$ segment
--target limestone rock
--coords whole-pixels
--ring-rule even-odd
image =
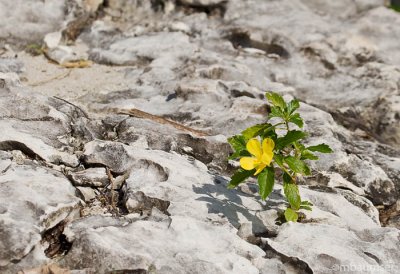
[[[23,165],[17,165],[13,164],[8,170],[0,175],[0,222],[1,236],[0,267],[3,271],[18,268],[18,265],[13,266],[36,248],[40,249],[41,235],[47,230],[62,222],[76,218],[79,213],[79,207],[80,201],[75,195],[75,189],[67,179],[61,174],[57,172],[37,166]],[[38,263],[35,260],[33,264]]]

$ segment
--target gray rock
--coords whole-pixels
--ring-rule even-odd
[[[61,27],[65,16],[64,11],[65,5],[65,1],[48,1],[44,2],[29,0],[31,1],[21,1],[19,0],[12,3],[5,1],[0,1],[0,11],[1,9],[0,18],[0,24],[3,26],[0,32],[0,37],[10,43],[17,41],[21,43],[34,42],[39,42],[44,35]]]
[[[23,72],[24,68],[24,64],[20,61],[18,59],[12,58],[0,58],[0,72],[3,73],[11,73],[9,72],[19,73]]]
[[[74,167],[79,164],[77,157],[71,153],[74,149],[69,143],[69,139],[71,134],[69,113],[60,111],[51,105],[53,102],[47,98],[32,95],[21,89],[11,90],[0,89],[1,96],[0,103],[0,118],[1,116],[0,126],[3,130],[3,134],[0,137],[0,149],[5,150],[20,150],[30,157],[37,157],[50,163],[63,164]]]
[[[42,234],[47,230],[52,228],[61,222],[67,222],[79,216],[79,209],[80,201],[75,195],[75,189],[67,179],[61,174],[57,172],[37,166],[19,165],[14,164],[5,172],[0,175],[0,223],[1,235],[0,268],[7,273],[9,270],[18,268],[17,263],[35,249],[41,247]],[[31,266],[34,266],[38,261],[33,260]],[[38,257],[39,262],[44,255],[42,255]]]
[[[103,187],[109,183],[109,179],[107,175],[106,170],[105,168],[89,168],[87,169],[69,174],[69,176],[73,182],[75,186],[82,186],[99,187]]]
[[[74,241],[74,248],[62,259],[62,264],[77,269],[95,265],[98,272],[104,272],[112,270],[132,270],[157,271],[157,273],[198,273],[202,272],[211,273],[259,273],[258,269],[252,265],[251,260],[256,259],[261,260],[264,253],[261,249],[242,240],[237,236],[229,232],[226,228],[204,223],[192,218],[175,216],[170,225],[151,221],[139,221],[116,228],[115,226],[103,226],[87,230],[75,230],[74,225],[88,226],[88,220],[84,219],[69,227],[69,233],[73,236],[69,239]],[[82,255],[83,251],[91,253],[90,259],[85,259]],[[119,243],[117,248],[115,241]],[[104,220],[99,223],[104,224]]]
[[[89,202],[93,201],[96,197],[97,196],[95,190],[89,187],[77,187],[77,189],[83,198],[83,199],[85,202]]]
[[[273,239],[265,239],[269,249],[272,248],[273,250],[286,256],[297,258],[307,264],[315,273],[338,272],[364,273],[369,271],[387,273],[396,273],[396,267],[399,263],[399,230],[391,228],[386,228],[366,229],[356,233],[330,225],[314,224],[288,223],[283,225],[277,237]]]

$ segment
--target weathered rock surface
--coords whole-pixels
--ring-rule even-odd
[[[61,173],[35,165],[20,165],[12,164],[7,171],[1,173],[0,178],[0,231],[1,229],[0,268],[2,273],[14,272],[12,270],[20,270],[25,264],[25,257],[36,249],[46,249],[46,243],[41,244],[43,234],[48,230],[63,222],[74,219],[79,213],[79,205],[80,201],[75,195],[75,189],[71,184]],[[34,264],[41,263],[45,263],[47,259],[42,252],[43,256],[37,256],[33,262]]]
[[[0,1],[0,273],[56,270],[77,273],[295,273],[396,273],[399,265],[400,132],[399,105],[400,54],[398,48],[400,15],[383,5],[383,0],[353,1],[306,1],[174,0],[44,1],[14,1],[11,7],[7,1]],[[235,190],[227,190],[228,176],[236,163],[225,161],[231,150],[225,139],[249,126],[264,121],[269,112],[264,96],[265,90],[275,90],[290,99],[293,95],[302,101],[300,111],[310,135],[309,144],[328,143],[336,153],[320,156],[320,161],[312,163],[313,175],[301,181],[300,191],[303,198],[314,203],[313,212],[305,211],[303,222],[282,224],[280,217],[286,204],[279,181],[267,202],[260,201],[256,182],[252,179]],[[71,70],[47,61],[43,55],[33,57],[17,51],[33,42],[41,45],[46,33],[58,32],[55,41],[46,36],[47,56],[60,62],[71,53],[72,60],[90,58],[94,66]],[[75,49],[83,49],[83,55],[75,55]]]

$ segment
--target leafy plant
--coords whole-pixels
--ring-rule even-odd
[[[400,1],[396,0],[397,1],[392,0],[390,4],[389,5],[390,8],[398,12],[400,12]]]
[[[240,167],[237,171],[231,178],[228,188],[234,188],[251,176],[256,176],[258,181],[259,189],[259,194],[264,201],[273,190],[276,175],[280,173],[283,183],[283,190],[289,204],[284,213],[285,220],[296,222],[299,216],[298,211],[301,209],[312,210],[312,203],[308,201],[303,201],[300,196],[297,181],[298,176],[302,175],[306,176],[311,175],[311,171],[305,160],[318,160],[318,156],[314,152],[325,153],[330,153],[334,151],[326,144],[321,144],[307,147],[301,143],[307,137],[307,133],[301,130],[304,124],[303,120],[297,110],[300,106],[299,100],[294,99],[287,103],[279,94],[271,92],[267,92],[266,97],[271,105],[271,110],[267,122],[262,124],[258,124],[248,128],[238,135],[233,136],[227,139],[235,152],[228,159],[236,159],[240,158]],[[297,126],[297,130],[292,128]],[[274,119],[274,123],[270,121]]]

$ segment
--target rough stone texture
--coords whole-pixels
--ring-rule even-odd
[[[41,234],[64,220],[73,219],[77,214],[79,210],[79,200],[75,195],[75,189],[67,179],[60,173],[34,165],[17,165],[13,164],[8,170],[0,175],[0,231],[1,229],[0,267],[2,273],[6,273],[12,269],[20,269],[17,263],[30,253],[36,248],[40,248]],[[44,260],[39,256],[35,262]]]
[[[76,156],[69,153],[73,150],[71,143],[71,116],[73,111],[71,106],[66,105],[62,100],[61,105],[55,99],[38,96],[33,96],[26,91],[21,89],[15,89],[11,90],[5,89],[0,89],[0,118],[0,126],[3,131],[0,137],[0,148],[3,150],[20,150],[29,156],[38,158],[46,161],[52,163],[64,164],[70,166],[76,166],[79,164]],[[67,111],[64,113],[59,110]]]
[[[358,233],[351,232],[345,229],[340,228],[328,225],[320,225],[293,223],[284,224],[278,236],[274,239],[266,239],[267,243],[273,250],[291,257],[295,257],[303,261],[316,273],[341,273],[349,271],[352,273],[366,273],[370,272],[395,273],[397,269],[397,263],[393,263],[399,255],[399,230],[391,228],[366,229]],[[326,235],[336,235],[332,237]],[[384,247],[383,251],[380,247]]]
[[[400,133],[399,104],[400,55],[398,50],[400,15],[383,5],[384,0],[350,1],[285,0],[281,1],[160,0],[58,1],[15,1],[11,4],[0,0],[0,130],[0,229],[7,240],[0,242],[1,273],[15,273],[19,270],[46,269],[54,262],[74,273],[107,273],[112,271],[142,273],[326,273],[342,272],[363,273],[397,273],[399,254]],[[299,180],[302,197],[314,203],[313,212],[305,211],[302,223],[280,224],[280,217],[286,204],[279,181],[267,202],[259,201],[257,182],[252,179],[235,190],[227,190],[228,176],[237,163],[225,161],[231,151],[225,139],[253,124],[264,122],[270,110],[263,96],[266,90],[280,92],[288,101],[294,96],[302,101],[300,111],[310,135],[307,144],[328,143],[336,153],[320,156],[320,161],[312,163],[313,175]],[[49,32],[62,33],[63,39],[51,42],[48,35],[44,43],[73,53],[80,48],[95,63],[82,69],[68,69],[48,61],[43,55],[33,57],[17,49],[39,41]],[[135,108],[147,112],[151,115],[129,117],[126,110]],[[190,128],[192,132],[172,126],[162,119],[168,119]]]
[[[1,40],[5,39],[9,42],[24,42],[26,47],[29,43],[36,42],[40,42],[46,33],[56,30],[61,27],[65,17],[64,11],[65,3],[64,1],[53,0],[49,1],[23,0],[19,0],[12,2],[6,0],[2,0],[0,3],[0,36]]]

